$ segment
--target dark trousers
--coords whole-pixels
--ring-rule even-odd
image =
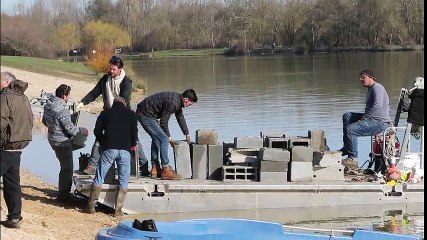
[[[72,147],[71,142],[70,144],[66,144],[62,146],[59,146],[51,145],[52,148],[55,152],[57,158],[58,158],[60,165],[59,179],[58,186],[59,191],[58,193],[58,197],[65,197],[70,193],[72,185],[73,167],[73,162]]]
[[[21,217],[22,201],[22,195],[20,183],[20,172],[21,152],[11,152],[0,150],[0,172],[3,179],[3,193],[6,204],[8,209],[7,219],[17,219]]]

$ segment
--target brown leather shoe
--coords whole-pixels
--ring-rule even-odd
[[[182,177],[174,172],[170,166],[164,166],[162,169],[161,175],[161,179],[164,180],[180,180]]]
[[[160,179],[161,177],[161,170],[160,165],[156,164],[157,165],[153,165],[151,171],[151,178],[156,179]]]

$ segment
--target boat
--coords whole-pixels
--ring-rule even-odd
[[[234,143],[218,143],[218,137],[214,131],[206,131],[208,137],[203,137],[203,130],[196,130],[196,143],[189,147],[187,143],[174,147],[175,169],[184,179],[178,181],[153,179],[136,174],[134,169],[139,169],[138,162],[133,158],[131,179],[123,210],[126,214],[155,213],[179,213],[261,209],[305,208],[354,206],[359,207],[410,204],[424,204],[424,180],[409,182],[398,182],[390,184],[376,180],[380,172],[376,173],[372,181],[353,181],[353,176],[344,174],[344,167],[341,163],[341,151],[328,151],[325,134],[322,130],[311,131],[305,136],[289,136],[281,132],[261,132],[259,137],[234,137]],[[113,180],[103,185],[97,202],[110,207],[114,207],[118,186]],[[76,192],[89,198],[94,175],[86,175],[77,171],[73,176]],[[424,153],[424,134],[420,139],[421,153],[416,153],[421,171]],[[372,143],[371,150],[371,164],[376,157],[385,162],[388,154],[375,156]],[[210,143],[199,141],[205,139],[216,139]],[[408,150],[405,154],[416,154]],[[385,132],[382,139],[386,139]],[[394,158],[398,155],[390,155]],[[372,170],[369,166],[366,170]]]
[[[217,240],[221,239],[232,240],[258,240],[262,239],[277,240],[290,240],[295,239],[302,240],[339,239],[363,240],[367,239],[386,240],[407,240],[424,239],[421,237],[389,233],[384,232],[359,229],[352,231],[345,231],[344,234],[336,235],[332,230],[330,234],[322,234],[304,231],[296,231],[277,223],[243,219],[219,218],[210,218],[206,219],[195,219],[170,222],[155,222],[149,219],[143,230],[137,229],[139,220],[124,220],[120,222],[114,227],[101,229],[97,234],[95,239],[100,240],[144,239],[181,240]]]

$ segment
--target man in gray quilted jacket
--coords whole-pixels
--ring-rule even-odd
[[[62,202],[69,200],[72,183],[73,166],[72,145],[72,138],[79,134],[83,134],[87,136],[89,133],[89,128],[81,128],[74,125],[71,120],[71,114],[66,104],[70,97],[71,87],[64,84],[62,84],[55,90],[55,96],[50,96],[44,108],[44,112],[42,122],[48,129],[48,140],[58,159],[60,164],[60,170],[59,177],[57,201]]]

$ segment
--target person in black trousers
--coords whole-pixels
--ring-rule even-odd
[[[11,228],[20,228],[20,222],[22,219],[21,213],[22,207],[22,193],[20,183],[20,169],[21,155],[24,148],[28,146],[32,138],[33,117],[29,100],[24,93],[28,86],[28,83],[16,79],[14,75],[8,72],[1,72],[1,90],[0,101],[1,105],[0,114],[1,129],[0,154],[0,176],[3,177],[3,194],[8,210],[7,220],[0,222],[4,227]]]

